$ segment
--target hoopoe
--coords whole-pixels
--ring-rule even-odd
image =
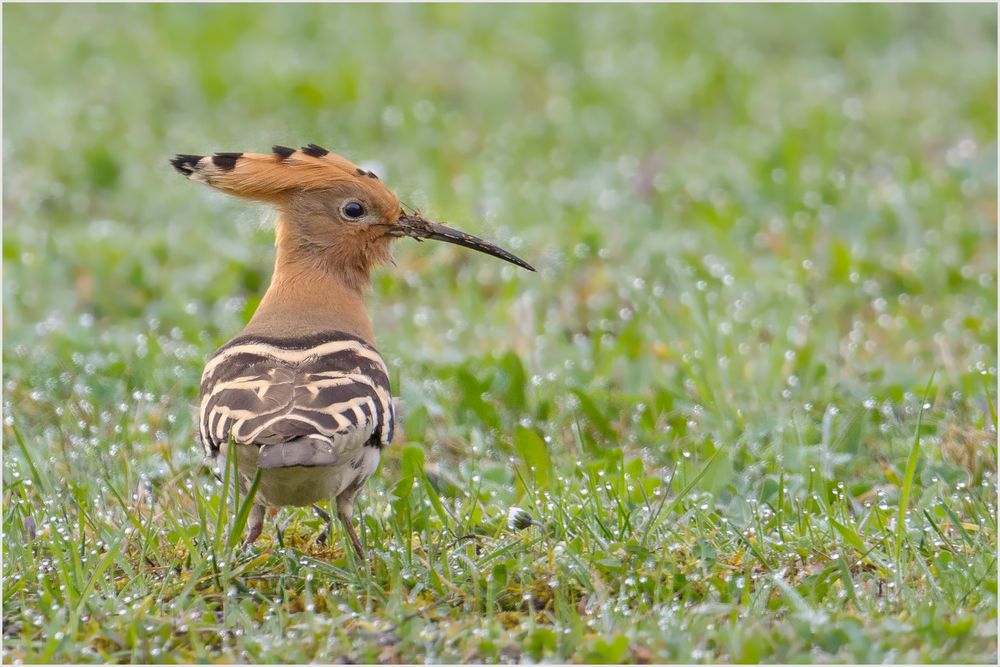
[[[317,503],[334,499],[339,518],[360,558],[363,549],[351,521],[354,499],[378,466],[381,450],[392,441],[395,417],[387,367],[375,346],[375,335],[363,301],[372,268],[391,259],[389,245],[400,237],[446,241],[486,253],[533,271],[532,266],[503,249],[481,239],[403,211],[396,195],[374,174],[312,143],[299,150],[275,145],[270,154],[219,153],[209,156],[180,154],[170,161],[179,173],[231,195],[269,203],[277,209],[275,267],[270,285],[246,327],[212,356],[204,368],[200,384],[199,433],[206,455],[212,461],[225,460],[231,442],[236,445],[240,479],[245,489],[260,469],[262,475],[250,514],[245,545],[252,544],[261,534],[267,507],[312,505],[328,524],[320,539],[330,534],[331,518]]]

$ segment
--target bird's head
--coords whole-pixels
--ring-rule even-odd
[[[404,237],[445,241],[492,255],[533,271],[530,265],[504,249],[474,236],[405,212],[395,194],[373,173],[360,168],[349,161],[314,144],[297,150],[275,145],[271,154],[239,153],[217,153],[211,156],[180,154],[170,161],[176,170],[189,178],[230,194],[273,204],[279,211],[276,244],[287,259],[319,265],[338,274],[350,285],[359,289],[366,285],[371,267],[390,260],[389,245],[393,240]]]

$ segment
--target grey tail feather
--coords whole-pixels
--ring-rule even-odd
[[[303,437],[295,440],[279,443],[262,445],[259,451],[257,463],[259,468],[268,469],[302,466],[309,467],[339,465],[342,461],[343,453],[334,448],[330,442],[319,438]]]

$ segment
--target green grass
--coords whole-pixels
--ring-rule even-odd
[[[996,8],[989,6],[24,6],[4,6],[3,657],[13,662],[567,661],[572,662],[995,662],[997,658]],[[445,244],[399,242],[396,265],[376,274],[369,305],[396,390],[408,403],[404,443],[392,446],[356,507],[362,539],[375,555],[372,569],[354,561],[342,531],[326,549],[314,543],[322,525],[309,510],[282,510],[288,526],[280,543],[271,520],[256,550],[232,548],[240,503],[203,468],[192,421],[201,366],[213,350],[241,328],[267,286],[274,248],[263,210],[184,182],[166,164],[174,152],[257,149],[310,142],[330,147],[375,170],[411,205],[476,234],[499,240],[540,269],[536,275]],[[511,506],[525,508],[539,524],[513,532],[506,522]]]

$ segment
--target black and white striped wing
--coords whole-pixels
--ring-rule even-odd
[[[391,443],[394,419],[387,368],[376,350],[359,339],[344,333],[334,332],[327,335],[284,339],[250,336],[237,337],[221,348],[207,363],[202,376],[199,417],[202,442],[208,456],[215,457],[221,446],[231,438],[238,444],[272,445],[305,438],[327,441],[334,447],[368,444],[378,447]]]

